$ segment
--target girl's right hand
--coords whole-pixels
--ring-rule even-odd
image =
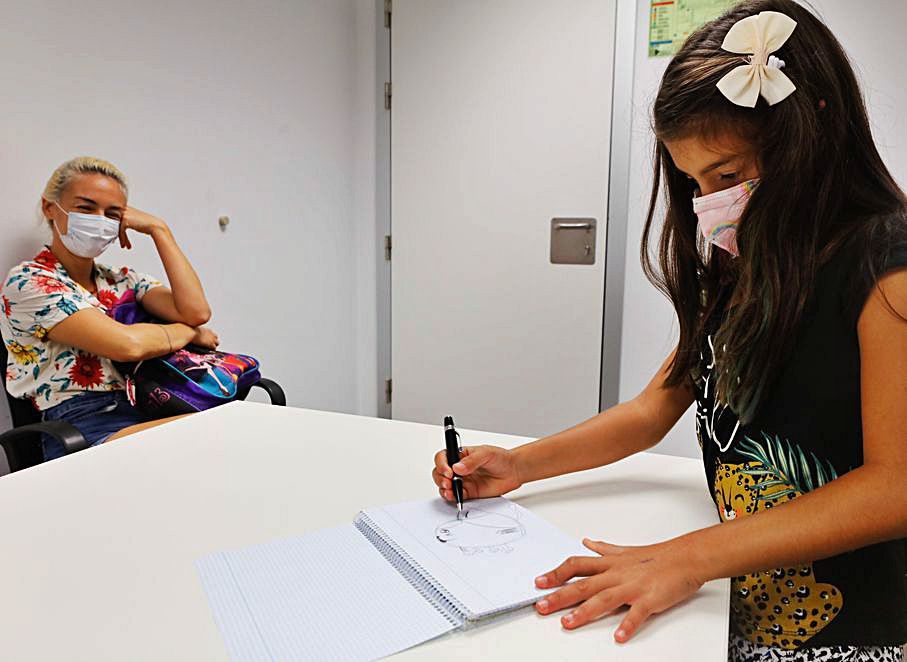
[[[493,446],[483,445],[462,449],[460,462],[453,466],[453,471],[463,479],[463,487],[464,499],[485,498],[499,496],[518,488],[523,484],[513,451]],[[451,481],[453,474],[447,462],[445,449],[435,455],[435,466],[432,472],[432,477],[439,489],[440,494],[445,500],[454,501]]]

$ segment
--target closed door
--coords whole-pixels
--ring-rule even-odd
[[[391,55],[393,92],[391,116],[392,332],[393,419],[438,423],[448,413],[463,427],[537,436],[550,433],[597,413],[599,400],[612,67],[615,11],[614,0],[494,0],[394,0]],[[594,264],[553,264],[549,250],[552,233],[567,241],[588,246],[580,261]],[[594,241],[585,226],[590,218],[597,222]],[[552,219],[561,219],[561,229],[552,231]]]

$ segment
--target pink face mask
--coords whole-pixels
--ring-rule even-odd
[[[693,198],[693,208],[698,217],[700,229],[706,240],[724,249],[735,257],[740,256],[736,240],[736,228],[753,191],[758,183],[759,179],[753,179],[731,188],[727,189],[705,196]]]

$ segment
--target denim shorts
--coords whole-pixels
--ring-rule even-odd
[[[150,420],[133,407],[129,402],[124,391],[111,392],[87,392],[72,398],[43,412],[43,420],[61,420],[69,423],[78,429],[91,446],[102,443],[115,433],[127,427]],[[65,449],[59,441],[47,435],[42,435],[42,444],[45,461],[65,455]]]

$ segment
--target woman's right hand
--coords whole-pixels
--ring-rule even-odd
[[[195,335],[190,342],[190,344],[197,345],[207,349],[214,350],[219,346],[219,337],[214,331],[209,328],[204,326],[195,328]]]
[[[484,445],[462,448],[460,461],[453,466],[453,471],[463,479],[464,499],[485,498],[499,496],[518,488],[522,485],[522,479],[519,473],[516,457],[513,451],[494,446]],[[447,462],[445,449],[435,455],[435,466],[432,472],[432,477],[439,489],[440,494],[445,500],[454,501],[451,481],[453,474]]]

